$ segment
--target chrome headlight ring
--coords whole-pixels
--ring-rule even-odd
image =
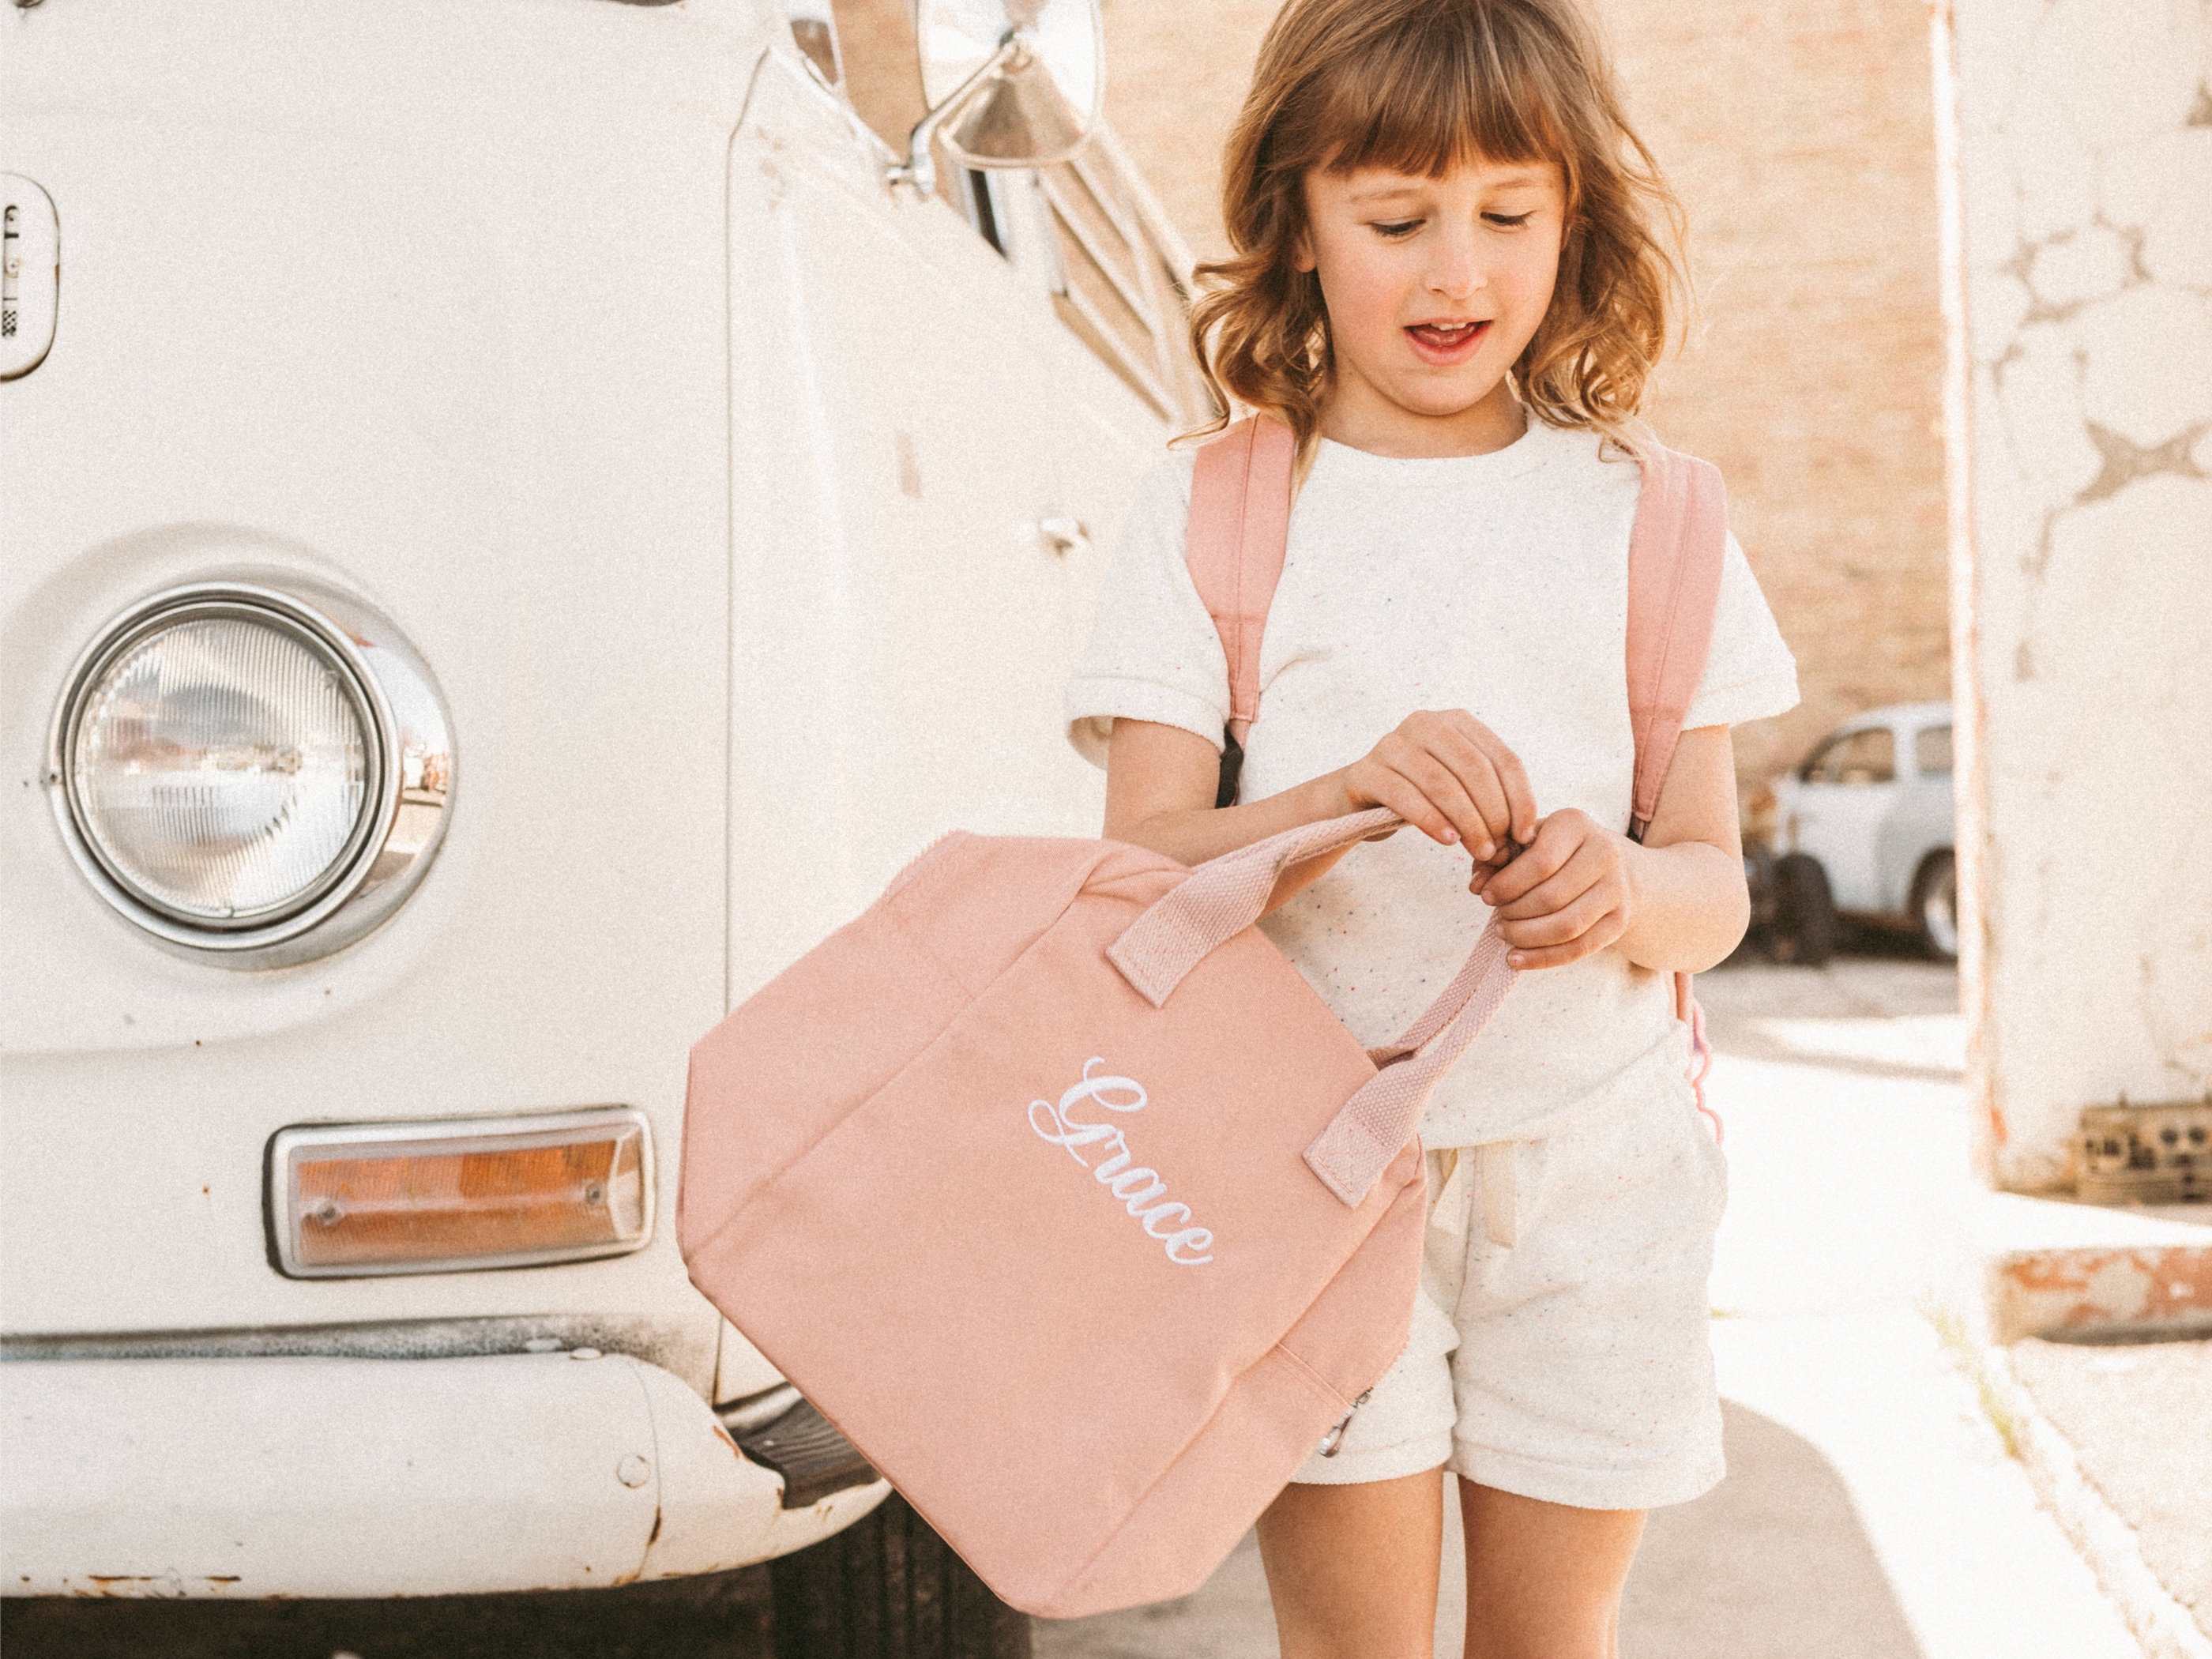
[[[49,735],[47,778],[50,797],[68,851],[89,883],[118,913],[175,953],[210,964],[241,969],[276,967],[319,957],[359,939],[386,920],[422,878],[441,841],[450,813],[455,757],[447,711],[428,667],[386,620],[359,603],[320,586],[288,582],[289,592],[247,581],[208,581],[164,590],[131,606],[100,631],[67,678]],[[359,726],[362,763],[360,807],[336,854],[310,879],[274,902],[217,915],[188,913],[138,879],[101,840],[81,783],[79,748],[94,693],[130,653],[160,636],[196,623],[226,620],[257,627],[313,656]]]

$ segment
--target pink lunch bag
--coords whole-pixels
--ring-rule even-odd
[[[1404,1346],[1419,1268],[1425,1179],[1416,1131],[1423,1103],[1510,988],[1503,945],[1485,928],[1452,982],[1393,1044],[1364,1051],[1254,923],[1284,868],[1401,822],[1380,808],[1289,830],[1191,870],[1140,848],[1105,841],[948,835],[909,864],[878,902],[740,1006],[693,1048],[678,1206],[679,1240],[695,1283],[893,1483],[1000,1595],[1026,1612],[1066,1619],[1190,1593]],[[1232,571],[1280,566],[1290,480],[1287,441],[1245,422],[1202,453],[1190,525],[1194,574],[1206,546],[1231,548]],[[1249,643],[1230,657],[1248,722],[1271,576],[1243,584]],[[1649,514],[1681,503],[1647,485],[1637,538]]]

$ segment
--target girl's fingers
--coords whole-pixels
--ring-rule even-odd
[[[1533,792],[1518,755],[1493,732],[1465,711],[1455,711],[1452,724],[1480,748],[1492,765],[1502,793],[1509,819],[1500,828],[1523,845],[1534,840],[1540,824]]]
[[[1495,854],[1492,830],[1452,769],[1432,753],[1408,744],[1404,754],[1392,756],[1394,764],[1454,826],[1461,841],[1479,861],[1486,861]]]
[[[1355,808],[1369,805],[1386,806],[1437,842],[1450,844],[1459,840],[1458,830],[1413,780],[1371,758],[1353,768],[1346,781],[1347,794]]]
[[[1626,931],[1626,918],[1617,909],[1601,918],[1598,923],[1577,938],[1559,945],[1512,949],[1508,952],[1507,963],[1518,970],[1537,970],[1569,965],[1610,945]]]
[[[1449,769],[1483,820],[1486,838],[1495,844],[1512,836],[1514,821],[1507,793],[1494,757],[1455,723],[1442,723],[1434,732],[1433,750],[1441,764]]]
[[[1514,903],[1565,868],[1580,846],[1579,841],[1560,830],[1552,830],[1549,819],[1523,851],[1501,869],[1486,890],[1491,902],[1500,908]]]
[[[1516,947],[1543,947],[1560,945],[1580,938],[1619,908],[1619,895],[1603,887],[1592,887],[1560,908],[1532,917],[1500,920],[1498,932],[1509,945]]]
[[[1560,911],[1588,892],[1608,882],[1618,866],[1601,849],[1586,842],[1577,848],[1557,871],[1522,891],[1518,897],[1510,898],[1492,893],[1502,919],[1518,921],[1531,919]]]

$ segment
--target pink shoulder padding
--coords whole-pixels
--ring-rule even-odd
[[[1284,565],[1297,445],[1290,427],[1272,416],[1255,416],[1237,422],[1196,454],[1188,528],[1187,562],[1195,586],[1218,631],[1227,659],[1231,696],[1230,733],[1242,743],[1259,702],[1260,650],[1268,611]]]
[[[1682,726],[1702,678],[1708,659],[1724,559],[1727,530],[1725,493],[1720,473],[1711,464],[1653,445],[1643,462],[1643,486],[1631,536],[1626,652],[1627,682],[1636,752],[1631,833],[1639,840],[1653,817]]]

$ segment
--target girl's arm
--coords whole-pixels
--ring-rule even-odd
[[[1494,874],[1479,867],[1471,887],[1497,908],[1513,965],[1531,969],[1562,966],[1615,943],[1638,965],[1660,971],[1702,971],[1724,958],[1741,939],[1750,917],[1739,836],[1732,743],[1729,727],[1716,725],[1683,732],[1672,759],[1653,820],[1641,845],[1571,809],[1546,817],[1528,849]]]
[[[1105,835],[1194,865],[1292,827],[1384,804],[1442,844],[1463,844],[1479,859],[1492,856],[1495,840],[1514,833],[1524,842],[1537,832],[1533,798],[1518,758],[1492,732],[1464,711],[1425,711],[1410,716],[1362,760],[1262,799],[1216,810],[1219,758],[1212,744],[1185,730],[1157,723],[1116,719],[1109,742]],[[1348,848],[1294,865],[1279,878],[1267,906],[1270,911],[1322,876]]]

